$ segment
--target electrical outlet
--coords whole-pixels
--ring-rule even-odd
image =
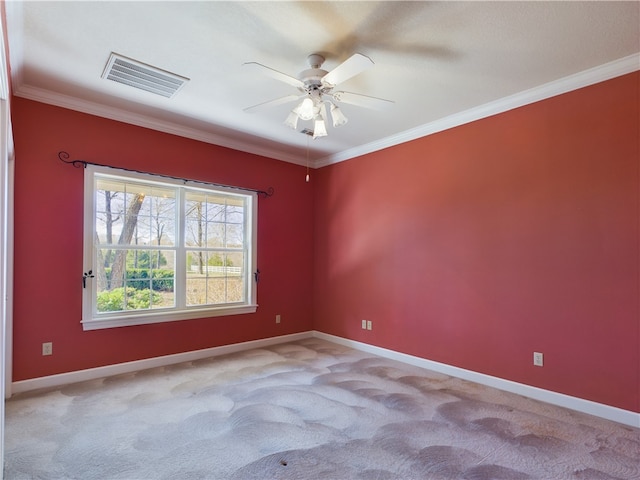
[[[543,353],[538,352],[534,352],[533,355],[533,363],[535,366],[539,366],[542,367],[543,365]]]
[[[366,326],[367,330],[372,330],[372,321],[367,321],[367,325]]]
[[[362,329],[367,329],[367,320],[364,320],[364,318],[361,322]]]
[[[276,324],[282,323],[281,322],[281,315],[279,314],[277,314],[275,318],[275,320]]]
[[[52,355],[52,342],[46,342],[42,344],[42,354],[43,356]]]

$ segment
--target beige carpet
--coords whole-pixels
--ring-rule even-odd
[[[5,479],[351,479],[640,479],[640,430],[367,354],[313,338],[293,343],[76,384],[49,391],[18,395],[6,403]]]

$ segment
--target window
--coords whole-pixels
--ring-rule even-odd
[[[85,173],[85,214],[83,316],[82,322],[84,330],[256,312],[256,292],[252,274],[256,269],[256,237],[257,199],[255,193],[240,193],[236,190],[187,182],[95,166],[87,166]]]

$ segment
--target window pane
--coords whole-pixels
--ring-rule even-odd
[[[227,205],[226,210],[226,223],[235,223],[240,224],[244,223],[244,205]]]
[[[207,252],[199,251],[188,251],[186,263],[187,267],[186,294],[186,306],[204,305],[207,303],[206,298],[206,285],[208,273],[208,256]]]
[[[220,198],[212,199],[210,197],[207,207],[207,219],[212,221],[221,222],[225,222],[225,208],[224,199]]]
[[[225,300],[226,296],[225,291],[225,278],[209,278],[207,282],[206,301],[207,304],[219,304],[226,303]]]
[[[201,201],[189,200],[186,203],[185,234],[185,242],[187,246],[204,246],[205,240],[205,219],[204,214],[205,212],[203,203]]]
[[[245,301],[245,294],[246,278],[244,274],[245,267],[244,262],[244,254],[241,252],[235,252],[226,255],[227,272],[227,302],[240,302]]]
[[[186,306],[206,305],[206,278],[190,275],[188,275],[186,289]]]
[[[152,256],[151,269],[151,290],[159,294],[161,299],[153,304],[151,308],[170,308],[175,307],[175,251],[154,250],[150,252]]]
[[[100,243],[113,244],[117,242],[122,230],[124,214],[124,184],[115,185],[110,181],[108,185],[103,182],[98,181],[99,188],[96,194],[96,233]]]
[[[175,224],[176,206],[175,191],[168,189],[153,187],[148,192],[139,214],[138,223],[136,244],[173,246],[175,243]]]
[[[221,223],[207,223],[207,247],[224,247],[225,229],[225,224]]]
[[[207,252],[199,251],[189,251],[187,255],[187,304],[191,306],[232,303],[245,301],[244,254],[240,252],[228,253],[212,251]]]
[[[228,248],[242,248],[244,241],[244,228],[243,224],[227,224],[225,232],[225,246]]]
[[[175,188],[160,187],[110,178],[98,177],[96,182],[97,186],[96,197],[96,235],[100,244],[122,245],[126,244],[139,245],[175,245],[175,233],[176,197]]]
[[[97,311],[100,313],[117,311],[140,310],[175,307],[174,289],[175,281],[175,252],[166,250],[112,249],[103,249],[98,250],[98,266],[96,270],[97,292]]]
[[[240,247],[244,243],[243,228],[245,223],[246,203],[244,199],[233,195],[211,194],[195,191],[186,193],[186,242],[187,246],[210,247]]]

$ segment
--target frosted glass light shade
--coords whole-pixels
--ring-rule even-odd
[[[348,122],[347,118],[337,106],[333,104],[331,104],[331,111],[330,109],[332,119],[333,121],[333,126],[336,127],[342,126]]]
[[[305,98],[301,103],[297,109],[300,119],[305,120],[311,120],[314,116],[315,112],[314,111],[314,104],[312,98]]]
[[[313,137],[314,139],[319,137],[326,136],[327,136],[327,132],[325,122],[321,118],[315,120],[314,125]]]
[[[288,116],[284,122],[285,125],[293,129],[297,129],[298,118],[299,118],[295,111],[291,111]]]

